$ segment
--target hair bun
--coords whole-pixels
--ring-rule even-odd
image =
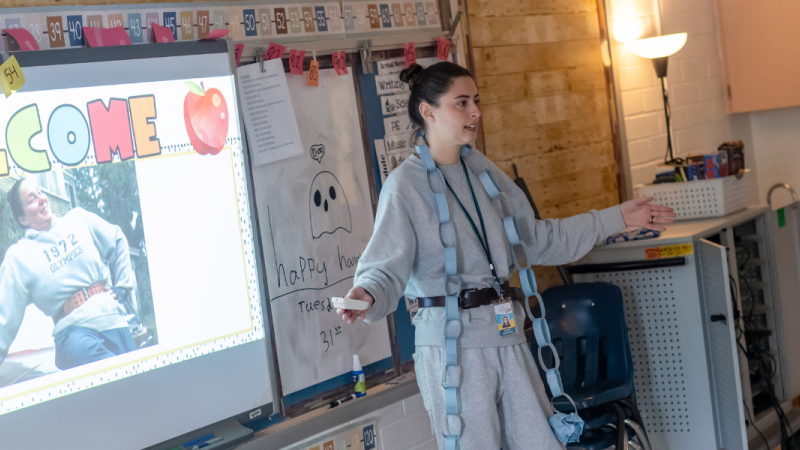
[[[400,72],[399,77],[401,81],[408,84],[410,90],[418,79],[424,68],[418,64],[414,63],[405,69]]]

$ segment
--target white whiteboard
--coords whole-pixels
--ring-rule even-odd
[[[103,448],[118,440],[127,448],[144,448],[272,402],[267,349],[261,311],[262,290],[255,260],[247,173],[243,172],[244,157],[233,73],[233,59],[225,40],[161,48],[156,54],[146,46],[123,46],[107,54],[98,49],[64,50],[59,65],[48,52],[19,52],[17,56],[26,76],[25,88],[0,103],[0,128],[5,134],[9,119],[21,109],[35,108],[42,131],[31,136],[30,143],[49,163],[50,171],[37,174],[58,187],[48,192],[68,192],[64,181],[71,180],[77,192],[97,192],[100,180],[117,180],[110,188],[120,190],[125,215],[111,216],[101,209],[98,220],[121,226],[134,214],[141,234],[127,239],[130,249],[138,248],[136,282],[137,302],[151,303],[158,340],[154,345],[66,370],[43,374],[52,352],[23,353],[26,363],[9,366],[30,378],[0,390],[0,425],[4,448]],[[88,132],[90,101],[110,105],[109,110],[124,112],[101,126],[121,141],[111,164],[97,164],[99,150],[104,150]],[[47,131],[54,122],[65,126],[62,137],[74,133],[77,142],[87,143],[87,152],[70,165],[60,161]],[[190,90],[186,81],[200,85],[215,108],[205,115],[185,106]],[[215,154],[197,154],[198,143],[189,133],[213,137],[216,145],[225,143]],[[30,350],[40,346],[52,330],[32,316],[36,339],[21,348]],[[130,114],[133,99],[147,99],[153,109],[144,108],[143,123]],[[77,120],[49,121],[63,107],[73,111]],[[31,170],[9,157],[9,167],[15,177]],[[139,142],[132,130],[138,124],[147,124]],[[97,245],[89,238],[80,244],[84,252]],[[144,152],[147,143],[155,144],[160,154]],[[81,198],[78,203],[83,210],[96,203]],[[51,204],[69,202],[50,195]],[[219,125],[210,134],[204,124]],[[41,433],[41,423],[48,423],[48,433]],[[190,408],[192,414],[180,414],[181,409]],[[69,261],[77,262],[77,250]],[[126,162],[116,161],[126,153]],[[147,285],[150,295],[141,295]],[[262,414],[272,414],[270,405]],[[166,201],[170,192],[175,201]]]
[[[348,326],[330,305],[330,297],[345,295],[352,286],[356,265],[373,232],[372,206],[352,75],[337,76],[333,69],[321,70],[319,88],[306,86],[306,77],[287,74],[289,88],[304,150],[303,154],[253,169],[256,198],[283,396],[351,371],[353,354],[358,354],[365,365],[390,357],[391,349],[386,320],[371,324],[360,322]]]

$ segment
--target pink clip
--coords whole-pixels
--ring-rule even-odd
[[[8,29],[4,29],[2,30],[15,39],[19,44],[21,50],[26,51],[31,51],[40,49],[37,42],[33,37],[30,32],[23,28],[10,28]]]
[[[238,67],[239,66],[242,55],[244,48],[244,44],[240,43],[239,44],[235,44],[234,48],[236,67]]]
[[[416,63],[416,54],[414,44],[413,42],[410,42],[406,44],[405,43],[404,47],[405,67],[408,68],[412,64]]]
[[[216,29],[212,31],[207,35],[199,40],[217,40],[223,38],[228,34],[230,33],[230,30],[224,29]]]
[[[338,52],[333,52],[332,56],[332,60],[334,67],[334,69],[339,76],[349,74],[348,70],[346,66],[346,60],[345,51],[336,51]]]
[[[303,75],[303,63],[305,54],[305,50],[298,50],[292,49],[290,52],[289,62],[290,64],[290,73],[297,75]]]
[[[287,47],[271,42],[267,50],[264,55],[264,60],[267,61],[275,59],[281,58]]]
[[[154,22],[152,25],[156,43],[171,43],[175,41],[174,36],[171,29],[167,27],[162,26]]]

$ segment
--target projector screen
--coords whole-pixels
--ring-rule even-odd
[[[34,52],[18,55],[27,82],[21,91],[0,100],[0,198],[0,428],[7,448],[107,448],[111,442],[125,443],[114,448],[142,448],[272,402],[262,301],[263,291],[257,238],[253,231],[249,178],[227,43],[219,42]]]

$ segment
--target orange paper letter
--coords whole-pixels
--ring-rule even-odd
[[[161,154],[160,142],[157,138],[155,124],[151,121],[156,118],[155,99],[153,95],[145,95],[147,96],[131,97],[128,99],[134,136],[136,145],[136,152],[139,158],[149,156]]]

